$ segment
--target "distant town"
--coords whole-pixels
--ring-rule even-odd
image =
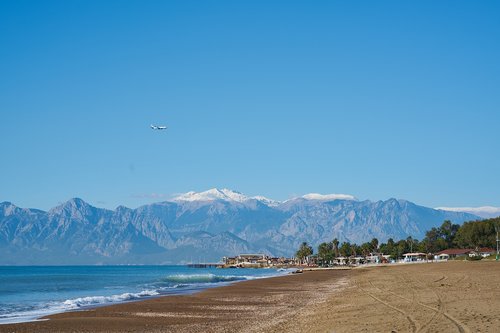
[[[263,254],[242,254],[232,257],[222,257],[222,263],[217,267],[224,268],[274,268],[307,267],[325,267],[348,266],[354,266],[376,264],[422,262],[456,260],[478,260],[496,255],[496,249],[486,247],[477,249],[448,249],[440,251],[435,254],[428,254],[419,252],[409,253],[405,253],[401,259],[397,260],[391,258],[391,255],[382,253],[370,253],[365,256],[352,256],[346,257],[342,256],[336,257],[331,260],[325,261],[316,254],[302,260],[296,257],[291,258],[279,257],[274,257]]]
[[[410,237],[396,241],[390,238],[386,243],[379,244],[378,239],[374,238],[370,241],[359,245],[345,241],[341,243],[336,238],[329,242],[320,243],[316,254],[311,246],[305,241],[301,244],[294,257],[290,258],[282,257],[274,257],[264,254],[242,254],[232,257],[223,257],[219,267],[226,268],[245,268],[250,267],[261,268],[274,267],[278,268],[303,266],[312,267],[327,267],[393,263],[443,261],[454,259],[480,260],[484,258],[500,260],[500,218],[467,222],[462,225],[454,224],[450,221],[444,221],[440,227],[435,227],[426,232],[426,236],[421,242]],[[496,245],[496,250],[492,247]]]

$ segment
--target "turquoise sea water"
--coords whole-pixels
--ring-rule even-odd
[[[164,295],[182,294],[191,293],[204,289],[239,281],[287,274],[286,271],[271,269],[238,269],[190,268],[186,266],[7,266],[0,266],[0,324],[35,320],[45,315],[90,307],[142,299]]]

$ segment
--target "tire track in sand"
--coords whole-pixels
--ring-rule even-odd
[[[408,321],[410,325],[412,332],[414,333],[418,332],[418,328],[417,323],[413,317],[408,313],[392,305],[376,296],[365,289],[361,287],[361,286],[358,282],[357,284],[358,288],[376,301],[396,311],[404,316]]]
[[[412,290],[413,296],[413,300],[411,300],[393,292],[388,290],[386,290],[374,285],[372,281],[369,281],[370,285],[374,288],[380,290],[380,292],[385,293],[389,293],[398,298],[410,303],[419,305],[417,300],[415,294],[414,290]],[[418,327],[417,325],[417,328],[416,333],[423,331],[438,315],[438,313],[437,312],[433,312],[433,314],[431,318],[425,323],[422,326]],[[415,319],[413,321],[417,322]]]
[[[431,288],[431,290],[437,298],[438,302],[438,308],[433,307],[423,303],[417,300],[416,303],[421,306],[433,311],[437,314],[441,314],[442,315],[453,323],[457,328],[460,333],[470,333],[470,329],[464,324],[450,314],[444,310],[444,304],[442,301],[441,297],[435,290]],[[415,281],[412,280],[409,276],[405,274],[404,283],[409,284],[411,280],[411,284],[415,285]],[[384,291],[406,300],[411,301],[403,296],[397,294],[389,290]],[[432,320],[425,324],[426,327],[434,318],[433,316]],[[424,284],[423,286],[425,289],[426,287]]]
[[[429,326],[440,314],[440,312],[433,311],[432,317],[423,324],[417,332],[421,332]],[[440,295],[433,291],[433,292],[436,297],[439,309],[442,310],[443,306],[443,303],[441,299]],[[415,289],[413,288],[412,288],[413,294],[413,300],[417,305],[421,306],[420,305],[418,301],[416,301]],[[435,281],[434,282],[445,280],[448,278],[445,274],[442,277]],[[409,279],[407,275],[405,279],[398,278],[403,282],[406,283]],[[391,291],[388,291],[399,298],[406,299],[402,296],[398,295]]]

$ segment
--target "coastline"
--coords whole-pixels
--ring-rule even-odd
[[[74,312],[69,312],[48,316],[46,321],[1,325],[0,332],[330,332],[495,332],[500,323],[498,312],[500,305],[500,286],[495,280],[500,273],[500,263],[492,261],[469,262],[465,261],[408,265],[362,267],[348,270],[316,270],[284,276],[238,282],[231,285],[208,289],[192,295],[168,296]]]
[[[17,288],[22,295],[24,289],[31,290],[33,297],[27,299],[23,302],[4,293],[0,299],[0,325],[24,323],[38,321],[45,317],[61,313],[87,310],[100,307],[150,299],[158,297],[177,295],[187,295],[199,292],[206,289],[228,285],[240,281],[258,279],[284,275],[292,270],[273,270],[253,269],[221,270],[213,268],[198,268],[169,265],[165,266],[135,266],[123,268],[119,266],[84,266],[28,267],[20,269],[16,267],[8,267],[0,272],[0,280],[5,282],[2,289],[8,291]],[[16,277],[23,274],[30,278],[23,279],[20,286],[16,281]],[[41,281],[46,281],[41,288]]]
[[[244,331],[251,328],[263,331],[274,325],[288,320],[291,314],[329,295],[340,287],[337,283],[345,284],[346,270],[326,270],[324,271],[314,271],[275,277],[243,281],[224,286],[206,289],[191,295],[172,295],[76,311],[66,312],[43,317],[41,321],[0,325],[0,332],[161,332],[218,332],[226,330],[233,331]]]

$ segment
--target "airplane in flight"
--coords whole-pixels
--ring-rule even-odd
[[[150,129],[157,130],[162,130],[167,129],[167,126],[162,126],[154,125],[149,126],[152,128]]]

